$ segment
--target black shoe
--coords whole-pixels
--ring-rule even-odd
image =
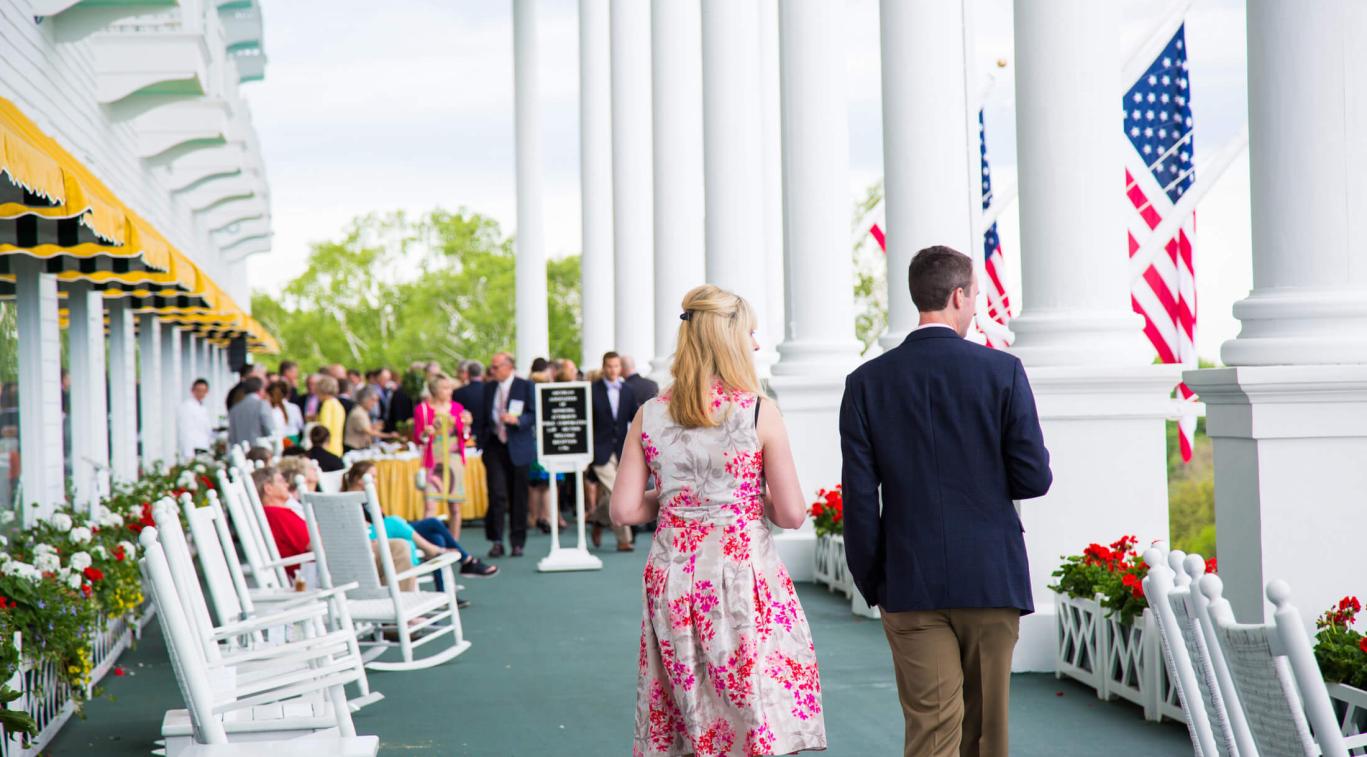
[[[505,553],[503,544],[501,542],[493,544],[488,554],[488,558],[493,558],[502,557]]]
[[[551,533],[551,527],[550,523],[546,520],[542,519],[537,521],[537,527],[543,534],[547,534]]]
[[[497,566],[484,563],[476,558],[472,559],[462,564],[460,570],[461,575],[471,575],[477,577],[489,577],[498,573],[499,569]]]
[[[466,609],[471,605],[471,601],[462,597],[457,597],[457,608],[461,610]]]
[[[512,546],[511,553],[511,557],[521,557],[524,553],[524,549],[522,545]]]

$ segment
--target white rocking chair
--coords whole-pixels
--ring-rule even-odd
[[[1174,572],[1172,564],[1180,566],[1185,555],[1180,551],[1169,552],[1156,546],[1145,551],[1144,558],[1150,569],[1143,581],[1143,590],[1158,619],[1164,661],[1170,677],[1177,689],[1196,757],[1226,757],[1240,754],[1234,742],[1226,711],[1211,669],[1205,657],[1203,644],[1193,644],[1184,596],[1189,593],[1186,574]]]
[[[145,528],[139,538],[144,552],[140,564],[166,637],[168,653],[192,723],[195,743],[183,750],[182,754],[212,755],[259,754],[285,748],[295,755],[375,755],[378,750],[378,738],[356,736],[343,686],[356,680],[356,671],[346,644],[331,636],[314,637],[240,654],[230,662],[217,653],[220,640],[257,632],[281,623],[307,625],[324,614],[324,607],[318,605],[226,627],[207,635],[198,628],[180,600],[182,589],[177,583],[155,528]],[[272,732],[230,729],[230,715],[250,712],[250,723],[260,725],[262,711],[286,708],[308,696],[325,696],[331,705],[331,723],[340,735],[306,736],[285,740],[268,740]],[[246,662],[264,663],[266,670],[247,672],[237,667]],[[229,732],[238,743],[229,744]]]
[[[300,592],[290,591],[252,591],[248,589],[223,515],[216,496],[210,491],[209,505],[197,508],[192,501],[182,501],[182,508],[196,547],[196,554],[220,625],[255,617],[259,614],[257,604],[263,605],[260,612],[275,613],[320,601],[327,603],[330,630],[344,632],[352,641],[353,653],[358,660],[359,696],[349,700],[353,711],[382,699],[383,693],[371,691],[361,658],[361,652],[355,639],[359,635],[348,610],[345,592],[356,587],[350,584],[331,589]]]
[[[1347,748],[1299,612],[1289,603],[1290,589],[1284,581],[1270,581],[1265,594],[1275,607],[1272,624],[1238,624],[1227,601],[1222,597],[1222,580],[1214,574],[1201,577],[1200,589],[1207,598],[1214,635],[1228,665],[1231,680],[1243,708],[1258,754],[1281,757],[1304,756],[1347,757]]]
[[[365,477],[365,493],[302,494],[321,584],[325,587],[354,582],[360,586],[348,592],[351,614],[357,621],[377,624],[374,639],[360,643],[385,650],[397,646],[402,652],[402,662],[369,661],[366,666],[376,670],[411,670],[432,667],[454,658],[470,648],[470,642],[464,639],[457,602],[455,574],[451,567],[460,561],[456,554],[445,554],[400,573],[396,571],[388,548],[377,549],[385,581],[382,586],[375,565],[363,509],[368,512],[380,545],[389,541],[371,477]],[[400,591],[400,581],[432,574],[441,570],[444,591]],[[452,645],[437,654],[419,659],[414,654],[417,649],[450,634]],[[384,639],[386,629],[398,636],[397,643]]]

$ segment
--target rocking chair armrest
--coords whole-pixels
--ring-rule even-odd
[[[425,561],[419,565],[394,575],[395,580],[400,581],[434,573],[438,570],[459,564],[460,556],[455,553],[446,553],[431,560]]]
[[[301,592],[282,592],[278,595],[267,598],[255,600],[259,604],[269,604],[273,612],[280,612],[298,606],[305,605],[315,602],[325,602],[335,599],[345,599],[346,592],[359,588],[359,583],[354,581],[328,589],[320,589]]]
[[[278,612],[258,616],[218,627],[213,630],[212,638],[217,641],[277,626],[290,625],[326,615],[328,606],[321,602],[314,602]]]
[[[263,562],[262,568],[270,568],[289,567],[301,565],[315,560],[315,556],[313,552],[303,552],[293,556],[282,558],[278,560]]]

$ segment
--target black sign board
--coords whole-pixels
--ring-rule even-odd
[[[549,470],[555,467],[577,469],[592,461],[592,414],[590,384],[584,381],[536,384],[538,457],[542,465]]]

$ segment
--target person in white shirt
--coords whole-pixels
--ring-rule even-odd
[[[188,459],[194,456],[197,451],[207,451],[213,448],[213,429],[209,414],[204,402],[209,390],[208,382],[202,378],[198,378],[191,387],[191,395],[182,402],[178,410],[177,421],[179,451],[181,459]]]

